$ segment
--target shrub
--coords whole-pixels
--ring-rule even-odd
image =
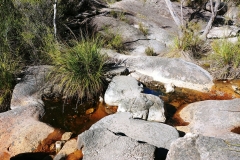
[[[174,42],[174,48],[179,50],[186,51],[191,51],[195,57],[196,54],[199,54],[200,51],[202,51],[204,42],[199,38],[199,34],[197,33],[199,30],[199,26],[195,23],[190,22],[186,25],[187,26],[182,28],[183,35],[181,37],[177,37]]]
[[[148,29],[141,23],[139,23],[139,29],[143,34],[145,37],[148,33]]]
[[[221,59],[223,59],[223,62],[226,64],[233,65],[235,68],[239,66],[240,60],[240,41],[239,41],[236,43],[235,44],[226,40],[217,40],[212,43],[212,48],[216,55]]]
[[[145,49],[145,54],[149,56],[154,56],[155,54],[154,50],[152,49],[154,48],[148,47]]]
[[[102,41],[98,39],[86,39],[79,42],[75,42],[71,44],[73,46],[67,48],[63,53],[55,52],[52,56],[52,60],[54,65],[55,65],[51,73],[50,72],[49,80],[61,85],[63,95],[71,98],[76,96],[81,99],[86,97],[87,98],[91,98],[99,94],[103,91],[104,87],[105,80],[104,78],[104,74],[106,70],[106,56],[100,55],[99,50],[102,44]]]
[[[16,72],[17,74],[20,69],[19,64],[20,64],[18,59],[20,58],[17,56],[15,56],[8,52],[1,52],[0,50],[0,111],[6,110],[10,102],[10,98],[9,98],[12,92],[14,85]]]

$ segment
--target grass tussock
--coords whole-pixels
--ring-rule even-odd
[[[145,50],[145,54],[149,56],[155,56],[155,53],[153,48],[151,47],[147,47]]]
[[[50,80],[60,84],[61,88],[62,88],[61,92],[62,92],[64,96],[70,97],[74,97],[76,96],[81,99],[84,98],[91,98],[99,94],[103,91],[105,82],[104,75],[106,68],[106,57],[100,54],[99,51],[102,45],[101,40],[97,39],[86,39],[79,42],[74,42],[71,47],[69,47],[62,53],[56,52],[56,54],[52,57],[52,61],[54,65],[54,68],[50,75]]]
[[[215,57],[220,61],[222,60],[224,64],[221,65],[225,65],[227,64],[236,68],[239,66],[240,62],[240,43],[239,39],[237,43],[228,42],[230,41],[227,40],[217,40],[212,43],[212,48],[215,54]]]
[[[143,34],[145,37],[148,33],[148,29],[141,23],[139,23],[139,29]]]
[[[191,52],[194,57],[198,57],[199,55],[199,53],[204,52],[204,43],[199,37],[198,30],[199,32],[200,28],[198,24],[189,22],[186,26],[182,28],[182,36],[179,36],[175,38],[173,46],[173,50],[175,50],[186,51]]]

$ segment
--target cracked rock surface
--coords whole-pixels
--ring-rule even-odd
[[[155,122],[151,122],[137,119],[133,119],[130,113],[123,112],[122,114],[122,112],[111,115],[110,115],[102,119],[96,123],[92,125],[90,129],[104,128],[109,130],[115,133],[121,133],[138,141],[142,141],[160,148],[170,149],[170,144],[179,137],[179,135],[177,131],[174,127],[164,124]]]
[[[98,128],[98,129],[87,130],[78,136],[77,147],[78,149],[82,149],[83,153],[83,160],[117,160],[134,160],[139,159],[150,160],[154,160],[154,154],[156,147],[152,145],[146,144],[148,143],[139,142],[131,138],[124,136],[118,135],[106,129],[102,128]]]
[[[174,160],[178,159],[185,160],[238,160],[240,155],[239,152],[239,147],[233,145],[240,144],[240,140],[224,141],[224,140],[212,137],[208,137],[200,135],[188,134],[184,136],[186,137],[180,138],[172,143],[169,151],[166,160]]]

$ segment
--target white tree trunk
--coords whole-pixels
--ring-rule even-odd
[[[216,16],[217,16],[218,9],[220,5],[220,0],[215,0],[215,5],[213,8],[213,0],[210,0],[211,10],[212,13],[209,21],[208,22],[208,23],[203,33],[200,37],[201,39],[205,40],[207,39],[207,35],[211,29],[212,27],[212,25]]]
[[[53,3],[54,11],[53,23],[54,29],[54,35],[56,39],[57,31],[56,24],[56,20],[57,6],[57,0],[55,0],[54,5]]]
[[[173,19],[176,24],[180,29],[181,27],[181,22],[179,18],[175,12],[172,6],[172,2],[169,0],[165,0],[166,4]]]

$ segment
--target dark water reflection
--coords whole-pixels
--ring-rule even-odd
[[[88,129],[91,125],[99,120],[104,117],[108,115],[105,110],[105,108],[103,104],[93,100],[94,101],[88,101],[76,106],[76,102],[68,103],[64,104],[64,106],[63,105],[63,101],[59,101],[55,102],[51,100],[44,100],[45,106],[45,114],[42,118],[41,121],[61,130],[73,132],[74,134],[78,134]],[[63,107],[64,107],[64,113],[63,111]],[[91,111],[90,113],[88,112]]]

